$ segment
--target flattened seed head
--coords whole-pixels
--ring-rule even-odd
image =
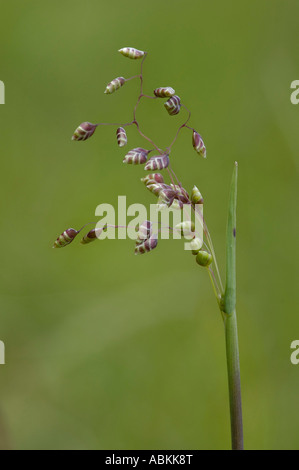
[[[203,140],[200,134],[194,130],[193,133],[192,138],[192,142],[193,146],[197,153],[201,155],[204,158],[206,158],[206,148],[204,144]]]
[[[181,107],[181,103],[180,99],[177,95],[173,95],[169,100],[164,103],[164,105],[169,115],[173,116],[178,114],[180,111]]]
[[[131,59],[139,59],[143,57],[146,53],[146,52],[139,50],[135,48],[130,47],[126,47],[121,49],[117,52],[119,52],[124,56]]]
[[[133,149],[128,152],[123,161],[123,163],[132,164],[136,165],[137,164],[143,164],[147,161],[147,157],[150,152],[150,150],[142,149],[144,148],[137,148]]]
[[[61,248],[66,246],[70,244],[78,234],[79,232],[72,228],[68,228],[70,229],[65,230],[56,240],[54,243],[53,248]]]
[[[154,156],[150,158],[145,167],[145,170],[152,170],[150,171],[160,170],[164,169],[168,167],[170,162],[169,159],[169,155],[165,153],[166,154],[158,155]]]
[[[167,98],[171,97],[175,95],[175,91],[173,88],[169,87],[161,87],[154,90],[154,94],[156,97],[163,98]]]
[[[97,127],[97,126],[89,122],[83,122],[75,131],[72,137],[72,140],[77,141],[84,141],[91,137],[94,133]]]
[[[127,136],[126,132],[124,128],[121,127],[117,129],[116,133],[118,146],[120,147],[124,147],[127,143]]]
[[[107,84],[106,88],[104,92],[106,94],[111,94],[113,93],[120,88],[125,84],[125,78],[123,77],[117,77]]]

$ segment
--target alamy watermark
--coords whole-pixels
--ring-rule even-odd
[[[101,219],[96,222],[92,222],[85,224],[80,230],[68,229],[61,234],[55,242],[53,248],[57,248],[68,245],[87,226],[91,224],[96,226],[86,234],[81,241],[82,244],[87,244],[97,239],[101,240],[110,239],[129,239],[135,241],[135,254],[141,254],[150,251],[156,247],[159,239],[185,239],[184,249],[195,252],[200,250],[203,245],[204,224],[203,211],[203,204],[183,204],[179,205],[173,204],[170,207],[162,201],[158,204],[150,204],[149,209],[141,203],[135,203],[127,206],[127,200],[126,196],[118,196],[118,203],[116,209],[112,204],[104,203],[98,205],[95,211],[95,215]]]
[[[99,229],[106,227],[106,230],[101,232],[97,238],[102,240],[107,239],[124,239],[128,238],[135,241],[138,237],[138,228],[146,221],[150,220],[153,228],[153,232],[156,234],[156,238],[165,239],[173,238],[174,239],[190,238],[190,232],[195,233],[197,237],[203,239],[203,204],[197,204],[194,211],[197,215],[193,223],[193,216],[191,204],[186,204],[179,210],[175,207],[162,207],[156,204],[150,204],[150,209],[140,203],[135,203],[127,206],[126,196],[118,196],[117,218],[115,209],[113,205],[103,203],[97,206],[95,213],[96,216],[101,217],[96,226]],[[185,250],[191,250],[190,243],[185,243]],[[134,218],[128,222],[128,217]]]
[[[291,344],[290,348],[294,350],[291,355],[290,358],[291,363],[294,365],[298,365],[299,363],[299,340],[294,340]]]
[[[5,87],[4,82],[0,80],[0,104],[5,104]]]
[[[5,363],[5,346],[3,341],[0,341],[0,365],[4,365]]]
[[[295,89],[296,90],[292,92],[290,97],[291,103],[295,105],[299,104],[299,80],[294,80],[291,84],[290,88],[293,89]]]

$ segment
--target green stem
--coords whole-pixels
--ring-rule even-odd
[[[226,343],[227,369],[228,371],[229,396],[230,404],[231,429],[232,443],[232,450],[243,450],[243,433],[242,410],[241,394],[240,371],[239,358],[238,337],[236,311],[229,315],[225,315],[224,320]]]
[[[226,342],[226,349],[228,376],[230,407],[231,423],[232,445],[232,450],[243,450],[243,429],[240,374],[238,338],[236,311],[236,216],[237,194],[237,185],[238,167],[236,162],[231,185],[229,205],[227,229],[226,258],[226,286],[224,295],[221,302],[221,308],[224,321]]]

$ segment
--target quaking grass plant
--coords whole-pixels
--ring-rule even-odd
[[[133,111],[133,119],[126,123],[96,123],[84,122],[76,129],[72,137],[73,141],[84,141],[90,138],[99,126],[115,125],[118,146],[123,147],[127,145],[127,134],[125,128],[135,126],[138,132],[155,150],[157,154],[149,158],[149,154],[153,151],[138,147],[130,150],[125,156],[123,162],[127,164],[144,165],[144,170],[154,172],[141,179],[148,190],[152,192],[158,199],[158,205],[159,209],[172,207],[182,211],[187,204],[193,210],[195,217],[200,219],[203,229],[203,237],[199,236],[192,221],[186,221],[169,230],[182,231],[185,236],[191,239],[190,246],[197,263],[206,270],[209,275],[224,325],[225,334],[231,423],[232,450],[243,450],[243,434],[239,355],[236,310],[236,217],[238,164],[235,163],[230,191],[227,227],[226,250],[226,283],[224,288],[221,278],[216,256],[208,226],[201,212],[197,210],[198,205],[203,204],[203,199],[199,190],[195,185],[190,195],[182,185],[171,166],[170,155],[173,147],[182,129],[186,129],[192,132],[192,143],[195,150],[201,157],[206,158],[206,147],[200,134],[193,128],[188,125],[191,117],[191,113],[171,86],[155,88],[152,96],[143,93],[143,65],[148,53],[134,48],[127,47],[119,50],[124,57],[135,60],[141,60],[140,73],[129,78],[117,77],[108,84],[105,90],[105,94],[113,93],[125,85],[125,83],[135,78],[140,80],[140,92]],[[187,112],[187,120],[180,125],[173,140],[166,149],[160,149],[153,140],[144,134],[137,119],[137,110],[142,98],[157,100],[165,99],[164,106],[170,117],[179,114],[182,108]],[[153,224],[150,220],[146,220],[139,226],[135,244],[135,255],[143,254],[151,251],[157,247],[158,241],[158,235],[153,233]],[[64,231],[57,239],[54,244],[53,248],[62,248],[72,243],[77,236],[87,225],[78,230],[71,228]],[[80,240],[83,245],[87,244],[100,238],[103,232],[108,229],[107,224],[101,226],[97,225],[92,229]],[[163,175],[155,171],[166,171],[170,180],[169,184],[165,183]]]

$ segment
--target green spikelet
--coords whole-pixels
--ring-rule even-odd
[[[201,266],[205,267],[209,266],[212,262],[213,260],[212,255],[205,251],[199,251],[196,257],[196,262]]]

